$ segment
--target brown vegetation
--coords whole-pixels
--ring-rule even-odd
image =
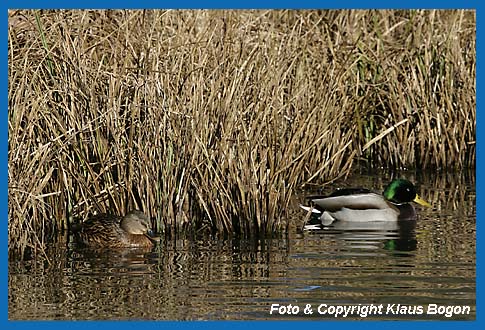
[[[284,210],[294,189],[309,183],[322,183],[347,174],[358,160],[372,167],[452,168],[474,167],[475,161],[475,12],[466,11],[269,11],[9,11],[9,137],[8,141],[9,227],[9,252],[23,252],[25,248],[43,247],[48,234],[67,228],[73,217],[83,217],[89,212],[109,211],[122,214],[128,209],[139,208],[157,219],[157,228],[167,233],[203,231],[249,235],[262,235],[285,231]]]

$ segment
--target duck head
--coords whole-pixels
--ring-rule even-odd
[[[411,203],[409,202],[414,202],[423,206],[430,207],[432,206],[420,197],[417,193],[415,186],[409,181],[404,179],[396,179],[391,182],[385,189],[383,193],[384,198],[390,202],[397,205]]]
[[[144,213],[138,210],[133,210],[128,213],[122,220],[120,224],[121,228],[127,232],[134,235],[144,235],[153,236],[153,233],[151,225],[150,220]]]

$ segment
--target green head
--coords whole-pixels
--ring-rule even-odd
[[[385,189],[383,193],[384,198],[389,201],[396,204],[402,204],[406,203],[415,202],[421,205],[429,207],[432,206],[417,195],[415,186],[409,181],[404,179],[396,179],[391,182]]]

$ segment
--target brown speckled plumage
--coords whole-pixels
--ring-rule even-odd
[[[140,211],[135,210],[128,213],[124,218],[116,215],[104,214],[99,214],[92,217],[81,224],[73,227],[74,236],[77,243],[93,248],[115,248],[138,247],[152,247],[155,243],[147,236],[151,235],[151,226],[148,217]]]

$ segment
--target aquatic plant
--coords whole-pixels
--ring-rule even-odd
[[[313,182],[320,184],[347,175],[356,163],[374,167],[461,168],[475,165],[475,12],[458,10],[442,11],[415,10],[411,11],[185,11],[181,10],[163,11],[34,11],[14,10],[9,12],[8,161],[9,252],[16,253],[44,247],[50,236],[68,228],[72,217],[85,218],[90,211],[123,213],[128,209],[142,209],[156,219],[157,229],[169,235],[176,233],[194,234],[204,231],[222,234],[250,236],[280,234],[286,230],[285,211],[294,189]]]

